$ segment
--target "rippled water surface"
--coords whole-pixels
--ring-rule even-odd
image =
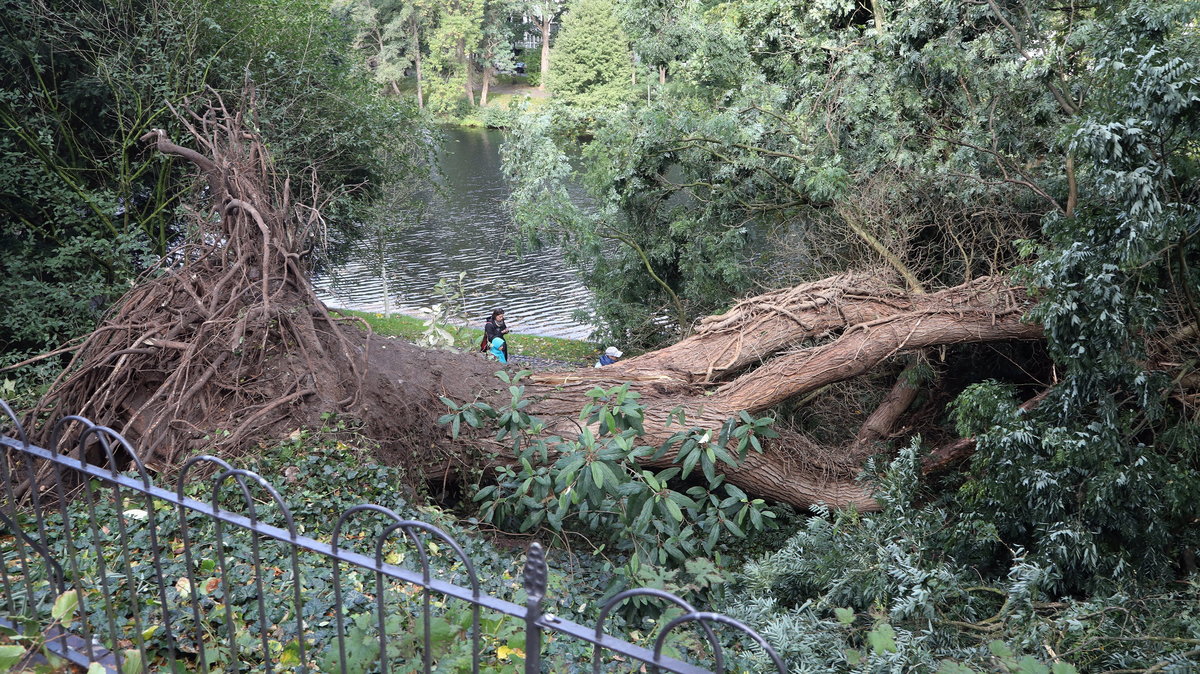
[[[588,307],[591,297],[554,250],[535,251],[519,257],[513,252],[511,220],[502,203],[510,194],[502,174],[499,150],[502,132],[486,130],[447,129],[440,159],[445,194],[431,198],[420,221],[413,223],[385,247],[391,310],[411,314],[440,300],[432,291],[440,278],[456,279],[460,271],[466,271],[467,308],[478,328],[494,306],[506,309],[508,326],[515,332],[586,339],[592,328],[571,319],[572,311]],[[319,295],[330,306],[382,313],[385,303],[379,271],[363,256],[315,281]]]

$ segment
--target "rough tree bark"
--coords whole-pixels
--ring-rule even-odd
[[[540,66],[539,82],[538,89],[545,92],[547,79],[550,67],[550,34],[553,21],[553,14],[548,12],[539,17],[538,26],[541,35]]]
[[[543,418],[572,417],[589,389],[629,381],[637,383],[649,410],[645,424],[647,444],[658,445],[674,432],[664,424],[670,411],[680,406],[686,411],[689,424],[714,429],[739,412],[763,413],[778,404],[830,384],[864,374],[900,353],[941,345],[974,342],[1042,339],[1041,327],[1020,320],[1029,306],[1024,289],[1007,285],[1002,279],[985,278],[929,295],[907,293],[887,286],[865,274],[835,277],[743,300],[728,313],[703,320],[697,333],[670,347],[603,368],[533,376],[530,391],[540,399],[533,409]],[[729,480],[746,490],[803,507],[816,503],[872,509],[876,506],[868,491],[854,480],[870,448],[819,449],[795,434],[786,434],[741,466],[726,471]],[[912,400],[900,394],[886,396],[875,416],[895,419]]]

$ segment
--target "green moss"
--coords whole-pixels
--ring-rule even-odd
[[[518,333],[513,332],[511,336],[509,348],[510,354],[585,364],[595,360],[600,352],[597,346],[585,341]],[[399,337],[415,342],[424,331],[423,318],[397,314],[385,318],[382,314],[345,310],[340,313],[361,318],[369,324],[374,332],[381,335]],[[460,330],[454,346],[464,349],[477,349],[482,337],[482,329],[467,327]]]

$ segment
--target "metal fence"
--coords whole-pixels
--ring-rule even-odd
[[[0,591],[0,633],[35,657],[60,657],[85,667],[97,663],[107,671],[282,671],[399,672],[564,671],[663,671],[690,673],[727,670],[731,643],[739,655],[757,658],[758,669],[787,671],[777,654],[759,634],[731,617],[698,610],[683,599],[656,589],[626,590],[601,606],[595,626],[584,626],[544,612],[548,572],[543,548],[536,542],[528,546],[522,574],[524,605],[485,594],[478,572],[461,545],[441,529],[374,504],[355,505],[340,515],[327,542],[305,536],[277,490],[260,476],[210,456],[197,456],[183,465],[173,492],[156,486],[138,454],[120,434],[76,416],[57,421],[48,449],[32,445],[10,407],[0,400],[0,448]],[[661,602],[662,615],[652,644],[638,645],[605,633],[606,622],[627,602]],[[189,477],[212,489],[208,503],[185,495]],[[453,563],[436,565],[430,554],[447,546]],[[229,507],[230,492],[244,506],[239,513]],[[350,524],[366,518],[375,523],[365,529]],[[554,645],[559,663],[546,654],[548,642]]]

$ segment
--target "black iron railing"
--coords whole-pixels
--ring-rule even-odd
[[[0,630],[29,651],[87,666],[97,663],[107,671],[191,670],[339,672],[444,671],[518,670],[529,672],[558,671],[544,656],[545,639],[577,643],[568,669],[594,672],[647,670],[692,673],[728,669],[731,652],[746,663],[735,668],[785,672],[786,668],[769,644],[749,627],[724,615],[700,611],[679,597],[651,588],[621,592],[602,605],[596,626],[587,627],[543,612],[548,572],[543,549],[535,542],[528,547],[522,574],[524,604],[507,601],[485,592],[473,562],[457,541],[437,527],[370,503],[349,508],[338,518],[328,543],[305,536],[277,490],[261,476],[206,455],[185,462],[173,491],[156,486],[134,448],[116,432],[75,416],[57,422],[48,449],[31,445],[13,411],[0,400],[1,449],[0,466]],[[611,615],[627,601],[661,600],[667,624],[658,624],[652,647],[631,643],[604,632]],[[356,535],[357,544],[369,543],[373,554],[363,554],[347,543],[350,523],[372,518],[375,535]],[[506,645],[482,637],[507,615],[522,622],[524,630],[510,629]],[[185,486],[200,474],[212,490],[208,502],[185,496]],[[407,569],[394,559],[400,539],[410,542],[420,570]],[[454,551],[452,570],[436,569],[429,553],[432,545]],[[241,496],[242,513],[228,509],[229,491]],[[673,651],[677,657],[668,657],[669,642],[684,640]],[[271,546],[278,554],[265,561],[263,552]],[[463,602],[456,613],[447,608],[450,601]]]

